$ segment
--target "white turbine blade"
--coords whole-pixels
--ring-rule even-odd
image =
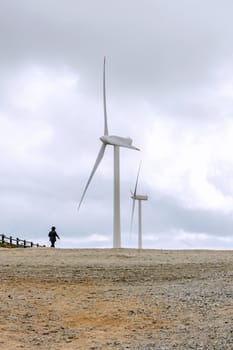
[[[101,147],[95,163],[92,171],[90,175],[86,185],[80,201],[78,206],[78,210],[79,210],[85,195],[89,185],[97,168],[101,161],[103,157],[105,150],[106,145],[104,144],[103,143]]]
[[[133,198],[132,210],[131,217],[130,230],[130,234],[132,232],[133,222],[134,213],[135,207],[135,199]]]
[[[136,196],[137,188],[138,184],[138,180],[141,166],[141,162],[140,162],[137,176],[135,187],[134,192],[134,196]]]
[[[105,62],[106,60],[104,56],[104,60],[103,75],[103,96],[104,112],[104,135],[108,135],[108,131],[107,116],[106,99],[106,92],[105,75]]]

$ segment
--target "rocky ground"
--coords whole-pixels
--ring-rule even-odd
[[[54,350],[83,349],[87,350],[102,349],[166,350],[175,349],[233,349],[233,251],[167,251],[157,250],[103,249],[77,250],[42,248],[0,249],[0,349],[5,350],[27,349]]]

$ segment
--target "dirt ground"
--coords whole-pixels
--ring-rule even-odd
[[[0,275],[0,349],[4,350],[27,349],[52,349],[93,349],[156,349],[160,350],[171,349],[233,349],[233,251],[178,251],[115,249],[81,249],[19,248],[17,249],[0,249],[1,270]]]

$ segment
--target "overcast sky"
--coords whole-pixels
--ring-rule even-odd
[[[104,131],[102,85],[103,59],[106,55],[106,75],[108,122],[110,135],[130,136],[140,152],[121,148],[121,205],[122,247],[137,247],[137,211],[135,212],[133,232],[129,233],[132,202],[129,189],[134,189],[139,162],[143,161],[137,193],[149,195],[149,200],[142,203],[143,221],[143,248],[200,248],[233,249],[233,24],[232,20],[233,4],[231,0],[123,0],[84,0],[0,0],[0,174],[0,232],[48,245],[48,231],[53,224],[62,238],[56,247],[112,247],[113,203],[113,148],[109,146],[88,190],[79,213],[77,207],[101,144],[100,138]]]

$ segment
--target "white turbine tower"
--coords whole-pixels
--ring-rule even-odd
[[[124,137],[109,135],[108,128],[107,118],[106,97],[105,71],[105,58],[104,56],[103,77],[103,95],[104,117],[104,135],[100,137],[102,144],[100,150],[93,168],[86,185],[77,209],[81,208],[80,207],[92,178],[104,155],[105,149],[107,145],[112,145],[114,149],[114,181],[113,212],[113,218],[114,222],[113,229],[113,248],[121,248],[121,236],[120,213],[120,164],[119,159],[120,147],[129,148],[135,150],[140,150],[132,145],[132,139]]]
[[[130,193],[133,195],[131,197],[133,201],[132,207],[131,222],[131,226],[130,231],[132,231],[133,219],[135,207],[135,202],[137,199],[138,203],[138,248],[141,249],[142,249],[142,213],[141,202],[144,201],[148,200],[148,196],[146,195],[141,195],[137,194],[137,190],[139,174],[140,173],[141,163],[140,163],[137,176],[134,192]]]

